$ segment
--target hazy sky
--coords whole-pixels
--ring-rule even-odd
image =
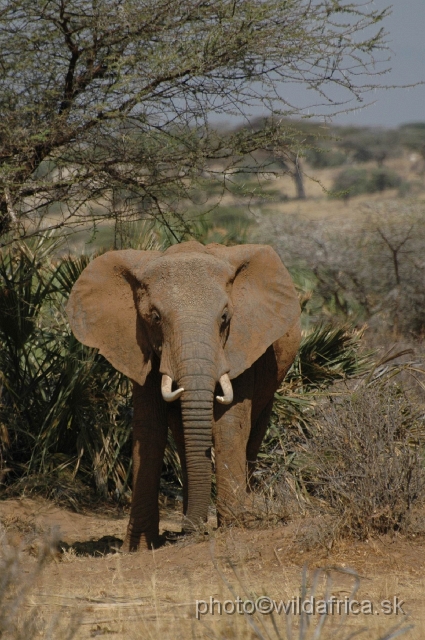
[[[392,69],[380,78],[376,77],[368,80],[387,86],[413,84],[425,81],[425,0],[392,0],[373,0],[370,7],[380,11],[392,6],[392,12],[381,24],[387,33],[386,41],[391,51],[391,60],[384,66]],[[410,88],[379,90],[364,95],[365,103],[375,103],[369,106],[333,117],[331,121],[335,124],[391,127],[410,122],[425,122],[425,84]],[[311,93],[307,93],[303,87],[292,84],[284,88],[290,102],[299,106],[311,103]],[[260,105],[249,110],[249,117],[254,118],[267,114]],[[226,116],[217,118],[217,122],[227,121],[232,124],[241,120],[236,117],[233,119]],[[352,0],[364,7],[368,0]],[[355,101],[349,106],[356,107]],[[387,52],[381,52],[383,58]],[[369,82],[365,77],[364,82]]]
[[[389,33],[388,38],[390,46],[393,52],[391,63],[392,71],[383,78],[382,82],[389,85],[414,83],[425,79],[425,0],[393,0],[392,13],[385,21],[384,26]],[[374,125],[392,127],[408,122],[425,121],[425,85],[407,89],[398,89],[382,91],[377,91],[375,95],[370,94],[372,99],[376,101],[374,105],[357,112],[339,116],[333,119],[334,123],[345,124]],[[392,4],[386,0],[374,0],[373,6],[380,10]]]

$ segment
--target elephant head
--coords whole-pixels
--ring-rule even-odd
[[[211,467],[210,454],[214,403],[232,403],[232,381],[252,365],[272,343],[283,336],[297,321],[300,313],[298,300],[289,274],[272,247],[261,245],[245,245],[230,247],[214,244],[203,246],[195,241],[172,246],[166,252],[127,250],[109,252],[93,260],[86,268],[74,286],[67,309],[73,331],[77,338],[86,345],[98,348],[114,367],[128,376],[139,385],[144,385],[148,375],[162,375],[162,396],[167,403],[180,397],[188,479],[187,521],[193,523],[206,518],[211,488]]]

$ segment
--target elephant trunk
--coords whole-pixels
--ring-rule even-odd
[[[211,340],[212,333],[209,320],[198,317],[196,322],[185,323],[181,328],[181,342],[172,357],[176,385],[183,390],[180,397],[183,428],[187,482],[187,507],[184,516],[184,530],[192,530],[201,523],[206,521],[211,497],[211,476],[212,472],[211,459],[213,413],[215,400],[214,395],[217,383],[224,374],[224,367],[219,339]],[[230,391],[225,381],[223,392],[228,399]]]
[[[215,378],[197,375],[180,378],[181,383],[186,385],[186,390],[181,397],[181,406],[184,436],[186,465],[188,486],[187,505],[183,529],[191,530],[201,523],[206,521],[211,494],[211,462],[212,428]]]

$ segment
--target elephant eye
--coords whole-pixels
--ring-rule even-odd
[[[161,320],[161,317],[158,311],[154,309],[154,310],[151,311],[151,319],[154,324],[159,324]]]
[[[230,318],[229,310],[226,308],[225,308],[222,313],[221,318],[222,325],[223,325],[227,324]]]

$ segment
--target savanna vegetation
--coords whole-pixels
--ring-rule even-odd
[[[419,382],[409,385],[407,375],[420,376],[422,365],[414,359],[412,348],[420,344],[424,329],[422,271],[418,262],[423,244],[423,205],[399,202],[395,205],[363,205],[355,224],[349,220],[335,229],[315,220],[306,221],[297,215],[278,216],[262,213],[255,225],[247,222],[240,237],[240,222],[231,207],[194,228],[197,239],[230,243],[253,240],[272,243],[283,257],[297,285],[303,309],[304,338],[296,361],[277,399],[272,424],[261,453],[255,484],[259,492],[280,503],[272,518],[287,519],[295,499],[309,509],[324,508],[339,514],[338,533],[367,537],[373,531],[407,530],[411,523],[412,508],[424,498],[423,453],[425,426]],[[73,284],[92,256],[63,254],[63,241],[49,234],[3,249],[0,271],[2,279],[0,332],[2,337],[1,470],[4,495],[40,494],[77,509],[84,503],[107,500],[126,505],[130,494],[131,387],[129,381],[110,366],[96,351],[82,346],[72,335],[63,309]],[[162,492],[167,499],[181,499],[181,475],[178,457],[170,435],[162,480]],[[160,248],[167,245],[167,238],[156,224],[144,222],[126,242],[140,248]],[[362,484],[349,481],[359,453],[367,468],[373,468],[373,476]],[[385,518],[364,519],[359,514],[384,509]],[[382,464],[370,466],[369,456],[382,458]],[[384,356],[376,348],[393,346]],[[347,488],[359,493],[358,504]],[[259,513],[252,518],[258,524],[263,516]],[[352,414],[357,431],[346,417]],[[110,228],[109,240],[114,242],[114,230]],[[354,449],[345,447],[348,437]],[[388,467],[396,475],[388,479]],[[338,490],[347,500],[337,499]],[[361,501],[372,501],[367,509]],[[384,477],[376,479],[380,469]]]
[[[385,67],[385,15],[365,5],[332,0],[308,1],[173,2],[0,0],[0,345],[0,498],[39,495],[79,512],[99,504],[125,511],[131,492],[131,384],[93,350],[82,346],[71,334],[64,308],[73,283],[94,255],[116,248],[162,249],[186,239],[229,244],[260,242],[272,244],[292,273],[302,304],[303,341],[297,358],[277,399],[253,482],[251,527],[264,527],[302,517],[308,524],[299,535],[303,547],[330,549],[340,539],[364,541],[379,535],[424,536],[425,422],[423,343],[425,332],[425,123],[411,123],[392,130],[321,125],[316,117],[346,108],[346,99],[360,100],[381,81],[375,70]],[[29,581],[22,578],[21,556],[5,542],[0,553],[0,637],[74,637],[79,625],[41,627],[32,614],[18,621],[14,617],[51,556],[44,546]],[[162,502],[173,505],[181,501],[181,472],[175,446],[170,436],[161,481]],[[288,98],[287,82],[305,85],[315,94],[308,113]],[[261,103],[266,118],[251,118],[250,111]],[[300,638],[308,638],[306,620],[298,630]],[[251,625],[253,637],[271,637]],[[384,636],[389,639],[401,633],[399,626]]]

